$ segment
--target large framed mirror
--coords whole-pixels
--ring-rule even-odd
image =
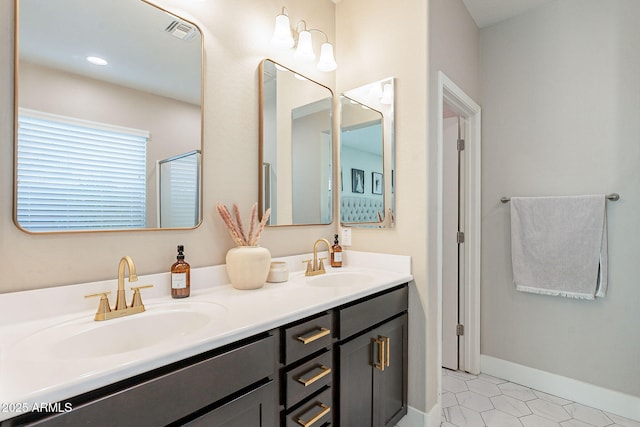
[[[266,58],[260,65],[260,107],[259,192],[260,212],[271,209],[270,226],[320,224],[330,224],[332,219],[332,123],[333,93],[330,89]]]
[[[142,229],[191,228],[198,226],[202,218],[201,195],[201,167],[203,100],[203,39],[196,25],[143,0],[16,0],[15,157],[14,221],[19,228],[30,233],[105,231]],[[188,197],[166,197],[181,184]],[[160,169],[173,172],[160,177]]]
[[[395,161],[394,154],[394,78],[388,78],[345,92],[340,98],[341,113],[340,130],[340,223],[347,226],[374,228],[392,227],[395,223]]]

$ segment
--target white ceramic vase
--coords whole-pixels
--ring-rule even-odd
[[[228,250],[226,257],[226,267],[229,278],[233,287],[240,290],[257,289],[263,287],[266,281],[269,272],[271,260],[271,255],[268,249],[257,246],[239,246]]]

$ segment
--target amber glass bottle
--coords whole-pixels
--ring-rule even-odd
[[[173,298],[184,298],[190,296],[190,265],[184,261],[184,249],[183,245],[178,245],[177,249],[178,253],[177,258],[177,262],[172,265],[171,270],[171,294]]]
[[[342,248],[339,244],[338,239],[338,234],[334,234],[334,244],[331,249],[331,267],[342,267]]]

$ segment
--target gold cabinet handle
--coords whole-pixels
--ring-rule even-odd
[[[309,427],[312,425],[324,416],[330,412],[331,408],[325,404],[322,403],[315,405],[320,407],[321,411],[312,418],[306,422],[301,419],[302,418],[297,418],[296,421],[298,424],[304,427]]]
[[[381,338],[383,339],[385,343],[384,348],[385,346],[385,363],[386,367],[389,367],[390,365],[390,338],[388,337],[382,336]]]
[[[375,368],[381,370],[379,371],[384,371],[385,367],[385,343],[384,339],[380,338],[372,338],[372,341],[377,345],[378,349],[378,362],[374,362],[374,366]]]
[[[300,383],[304,385],[306,387],[310,385],[329,374],[332,372],[330,367],[325,366],[320,364],[319,368],[323,371],[309,379],[305,379],[301,377],[297,378],[296,380]]]
[[[321,327],[318,332],[310,336],[297,336],[296,338],[304,344],[308,344],[321,338],[331,333],[332,332],[328,329],[323,327]]]

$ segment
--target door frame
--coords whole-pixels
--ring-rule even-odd
[[[464,323],[464,333],[462,337],[464,352],[462,361],[464,370],[473,374],[480,374],[480,264],[481,242],[481,107],[442,72],[438,71],[437,100],[437,247],[437,296],[438,365],[441,370],[442,362],[442,309],[443,263],[443,185],[444,173],[443,150],[444,145],[443,132],[443,103],[446,102],[454,111],[467,120],[468,124],[467,139],[465,143],[466,162],[465,185],[465,242],[463,246],[465,263],[464,295],[466,300],[461,312]],[[441,391],[441,377],[439,373],[439,400]]]

